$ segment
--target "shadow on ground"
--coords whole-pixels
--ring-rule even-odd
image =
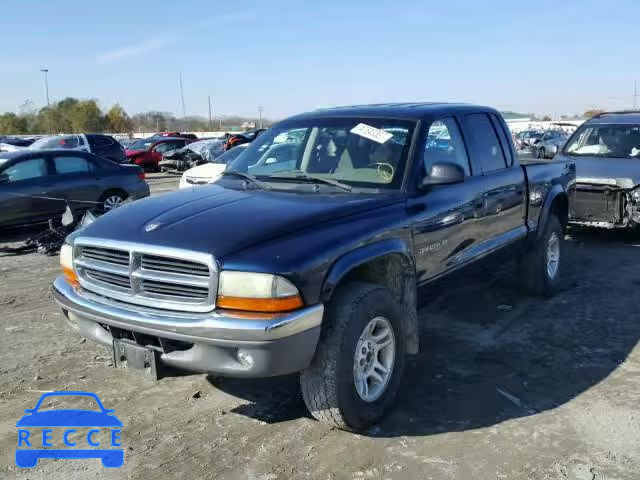
[[[565,289],[553,298],[544,299],[526,296],[520,292],[509,268],[502,268],[498,273],[482,268],[465,275],[465,282],[436,288],[431,293],[431,301],[419,309],[422,323],[421,354],[408,358],[405,375],[396,406],[382,422],[369,431],[370,435],[380,437],[429,434],[474,429],[552,409],[576,397],[614,372],[635,346],[640,336],[635,304],[640,277],[640,234],[571,230],[568,237],[563,274]],[[235,412],[271,423],[307,415],[297,387],[297,376],[256,381],[223,379],[211,381],[217,388],[250,401]],[[422,296],[430,297],[428,290]]]

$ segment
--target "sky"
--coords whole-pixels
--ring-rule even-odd
[[[5,49],[0,57],[0,112],[17,111],[29,99],[37,109],[47,104],[42,68],[48,68],[51,102],[70,96],[98,99],[104,109],[118,101],[130,114],[151,110],[167,111],[182,116],[179,79],[182,74],[186,115],[208,115],[207,99],[210,95],[215,114],[257,116],[258,105],[263,107],[265,117],[276,119],[315,108],[337,105],[405,101],[460,101],[489,105],[504,110],[554,115],[581,113],[590,108],[620,109],[633,107],[634,80],[640,81],[638,21],[640,10],[639,0],[321,0],[237,0],[232,2],[208,0],[150,1],[2,0],[0,38]]]

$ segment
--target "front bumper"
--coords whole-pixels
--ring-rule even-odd
[[[54,299],[61,307],[67,319],[68,325],[80,335],[112,348],[114,339],[113,332],[133,332],[133,338],[155,338],[181,342],[181,348],[170,351],[161,351],[160,360],[164,365],[184,370],[238,377],[266,377],[296,372],[304,369],[310,364],[318,341],[324,308],[321,304],[286,313],[271,319],[235,317],[220,311],[204,313],[192,313],[172,312],[129,304],[105,298],[82,289],[73,287],[62,277],[58,277],[53,284]]]

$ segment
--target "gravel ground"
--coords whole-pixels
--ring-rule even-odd
[[[473,271],[454,287],[438,286],[421,293],[422,353],[410,358],[397,406],[388,417],[362,436],[334,430],[307,417],[294,376],[257,381],[217,379],[201,375],[166,378],[154,385],[127,371],[115,371],[103,349],[70,334],[51,298],[50,284],[58,272],[58,258],[33,255],[0,258],[0,418],[0,478],[218,478],[268,480],[297,478],[328,479],[505,479],[636,480],[640,478],[640,320],[635,303],[640,285],[640,235],[570,230],[564,266],[566,289],[550,300],[524,296],[516,288],[507,265],[498,272]],[[98,460],[41,460],[34,470],[19,470],[14,463],[17,435],[15,423],[27,408],[32,408],[42,392],[51,390],[82,390],[96,392],[124,423],[122,434],[125,462],[121,469],[104,469]],[[150,175],[154,194],[173,189],[178,179]]]

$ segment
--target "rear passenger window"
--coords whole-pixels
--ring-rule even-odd
[[[495,115],[491,115],[495,128],[497,132],[503,147],[503,152],[506,157],[508,166],[513,166],[513,161],[511,153],[511,148],[513,144],[510,132],[505,132],[505,128],[502,121]]]
[[[59,174],[79,173],[90,172],[93,168],[92,163],[83,157],[69,156],[56,156],[54,159],[55,171]]]
[[[465,117],[465,125],[469,131],[476,149],[476,153],[484,174],[485,173],[503,169],[507,166],[504,154],[495,130],[488,115],[486,114],[470,114]]]
[[[429,172],[434,163],[456,163],[462,167],[466,176],[470,176],[470,168],[466,149],[459,128],[455,119],[450,117],[434,121],[428,130],[423,160],[425,175]]]

